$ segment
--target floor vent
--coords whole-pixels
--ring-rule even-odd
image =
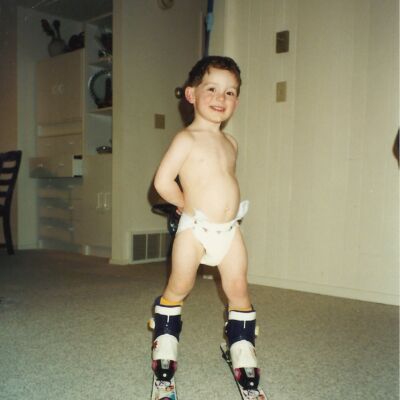
[[[133,232],[132,237],[132,263],[139,263],[165,260],[169,254],[170,250],[171,242],[171,238],[168,232],[162,231],[164,232]]]

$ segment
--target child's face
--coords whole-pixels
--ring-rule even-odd
[[[212,123],[221,123],[229,119],[235,110],[238,103],[238,94],[237,96],[238,83],[234,74],[227,70],[210,68],[209,72],[205,74],[200,85],[193,87],[188,87],[185,92],[187,100],[194,105],[196,117],[200,117]]]

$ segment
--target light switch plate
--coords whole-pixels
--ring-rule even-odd
[[[154,114],[154,127],[157,129],[165,129],[165,115],[163,114]]]
[[[277,82],[276,87],[276,102],[285,102],[287,97],[287,82],[285,81],[280,81],[282,82]]]
[[[276,35],[276,53],[284,53],[289,52],[289,31],[287,30],[285,31],[277,32]]]

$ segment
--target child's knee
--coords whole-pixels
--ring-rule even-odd
[[[192,289],[195,283],[190,280],[180,278],[182,279],[176,279],[170,280],[167,289],[167,291],[171,292],[174,296],[175,297],[179,297],[184,298],[189,294]]]
[[[230,298],[234,297],[237,298],[243,298],[248,296],[248,287],[246,278],[239,277],[239,278],[232,279],[225,283],[224,287],[227,297]]]

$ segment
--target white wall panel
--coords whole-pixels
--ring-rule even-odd
[[[231,0],[225,2],[224,14],[216,15],[225,26],[224,53],[235,58],[242,69],[244,81],[240,107],[228,127],[238,139],[240,147],[239,174],[243,197],[251,200],[251,209],[243,224],[250,260],[249,280],[257,283],[389,303],[399,303],[398,237],[398,168],[391,151],[399,121],[398,4],[395,0],[374,1],[320,0],[257,0],[247,1]],[[290,51],[286,54],[275,54],[275,31],[290,29]],[[286,103],[275,103],[275,84],[287,80],[288,98]],[[221,37],[215,45],[221,47]]]

